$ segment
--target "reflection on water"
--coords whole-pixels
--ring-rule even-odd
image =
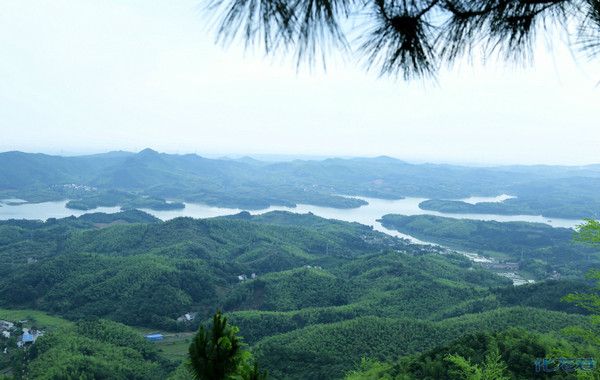
[[[503,222],[516,221],[535,222],[549,224],[555,227],[561,227],[572,228],[582,220],[560,219],[554,218],[550,221],[543,216],[519,215],[471,214],[447,214],[439,212],[422,210],[417,206],[428,198],[408,198],[397,200],[390,200],[359,197],[369,203],[367,205],[352,209],[340,209],[300,204],[293,208],[289,207],[273,206],[262,210],[250,211],[251,214],[260,214],[277,210],[288,211],[296,213],[306,213],[310,212],[321,217],[359,223],[371,226],[376,230],[393,236],[408,239],[414,243],[421,244],[431,244],[402,233],[384,228],[377,220],[386,214],[419,215],[426,214],[449,217]],[[88,212],[99,212],[112,213],[120,211],[120,207],[102,207],[89,211],[73,210],[65,207],[67,201],[47,202],[32,204],[18,204],[23,200],[12,199],[8,200],[0,200],[0,220],[13,219],[36,219],[45,220],[49,218],[63,218],[73,215],[78,216]],[[147,209],[143,210],[163,220],[168,220],[178,217],[208,218],[235,214],[245,210],[240,209],[215,207],[196,203],[186,203],[184,209],[161,211],[156,211]],[[512,197],[506,195],[495,197],[473,197],[461,200],[468,203],[489,202],[499,202]],[[512,272],[510,275],[502,274],[512,279],[515,285],[526,283],[529,281]],[[473,261],[491,261],[474,253],[460,252],[468,257]]]
[[[93,210],[87,211],[69,209],[65,207],[67,201],[62,201],[35,203],[28,203],[14,202],[16,199],[2,199],[0,203],[0,220],[17,219],[47,220],[49,218],[63,218],[71,216],[79,216],[91,212],[98,212],[113,213],[121,211],[119,207],[100,207]]]
[[[549,224],[555,227],[562,227],[571,228],[583,221],[579,220],[553,218],[550,222],[546,217],[530,215],[463,214],[449,214],[433,211],[421,210],[418,205],[429,198],[408,198],[397,200],[393,200],[359,197],[370,204],[352,209],[340,209],[301,204],[294,208],[278,206],[273,206],[266,209],[250,211],[251,214],[260,214],[271,211],[280,210],[298,213],[306,213],[310,212],[321,217],[359,223],[371,226],[376,230],[397,236],[404,237],[406,236],[382,227],[376,220],[387,214],[418,215],[426,214],[449,217],[503,222],[516,221],[535,222]],[[78,216],[88,212],[101,212],[112,213],[120,211],[119,207],[102,207],[89,211],[73,210],[65,207],[67,201],[47,202],[32,204],[24,204],[14,205],[13,201],[21,200],[1,200],[0,215],[0,220],[13,219],[36,219],[61,218],[73,215]],[[143,210],[163,220],[167,220],[182,216],[197,218],[207,218],[240,213],[242,209],[216,207],[195,203],[186,203],[184,209],[160,211],[145,209]],[[462,200],[466,202],[500,201],[511,196],[503,195],[498,197],[475,197]]]
[[[11,198],[9,199],[0,199],[0,205],[5,204],[14,204],[25,203],[28,201],[21,199],[15,198]]]
[[[386,214],[419,215],[427,214],[447,217],[505,222],[512,221],[519,221],[543,223],[558,227],[572,228],[582,220],[562,219],[555,218],[551,221],[540,215],[507,215],[485,214],[449,214],[433,211],[421,210],[418,205],[429,198],[408,198],[397,200],[391,200],[361,197],[357,197],[368,202],[369,204],[358,208],[350,209],[340,209],[301,204],[294,208],[278,206],[274,206],[261,210],[248,211],[252,214],[260,214],[277,210],[288,211],[296,213],[306,213],[310,212],[321,217],[359,223],[371,226],[376,230],[391,235],[409,239],[416,243],[428,244],[412,237],[383,227],[377,220]],[[158,211],[143,209],[147,212],[163,220],[168,220],[180,216],[190,216],[196,218],[204,218],[235,214],[244,210],[239,209],[213,207],[200,204],[186,203],[185,209],[178,210]],[[489,202],[507,199],[511,196],[504,195],[497,197],[480,197],[468,198],[472,200]]]

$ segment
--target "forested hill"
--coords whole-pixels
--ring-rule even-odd
[[[518,263],[520,271],[537,280],[543,280],[553,273],[563,278],[580,279],[592,268],[600,267],[600,261],[594,248],[578,243],[573,243],[573,230],[565,228],[554,228],[544,223],[508,222],[486,221],[449,218],[430,215],[414,215],[410,216],[389,214],[383,216],[379,221],[387,228],[397,230],[425,240],[443,244],[463,251],[476,252],[495,258],[499,262],[507,262]]]
[[[161,376],[174,370],[184,357],[166,358],[170,346],[159,356],[134,339],[126,342],[113,335],[105,337],[101,331],[122,329],[106,319],[151,331],[159,330],[173,335],[195,330],[221,306],[231,323],[238,326],[254,354],[273,379],[339,379],[365,356],[389,362],[450,342],[466,334],[487,331],[503,331],[517,326],[552,335],[571,325],[590,327],[586,311],[559,300],[569,293],[590,291],[590,286],[580,282],[554,281],[514,288],[509,280],[471,263],[466,257],[430,247],[412,245],[359,224],[328,220],[313,215],[276,212],[254,217],[245,212],[228,218],[204,219],[178,218],[163,223],[137,210],[116,214],[100,214],[46,221],[0,221],[0,284],[0,307],[42,311],[79,322],[76,330],[61,329],[41,338],[29,369],[38,373],[45,367],[59,374],[60,368],[78,373],[108,372],[115,352],[106,349],[104,343],[145,352],[131,353],[118,369],[131,366],[141,378],[153,371]],[[199,313],[192,323],[176,321],[188,312]],[[68,355],[74,355],[79,359],[69,362]],[[91,362],[81,359],[87,354]]]
[[[410,196],[433,198],[435,202],[424,204],[424,208],[454,212],[492,212],[500,214],[529,214],[575,218],[592,217],[600,212],[600,194],[596,191],[600,183],[600,167],[514,166],[483,168],[425,164],[415,165],[387,157],[344,159],[328,159],[319,161],[263,162],[251,159],[209,159],[194,155],[170,155],[146,149],[138,153],[117,152],[91,156],[63,157],[17,152],[0,153],[0,198],[20,198],[33,202],[62,199],[70,199],[68,207],[83,209],[118,205],[129,208],[171,209],[185,207],[181,202],[199,202],[226,207],[249,209],[259,209],[274,205],[292,206],[299,203],[344,208],[358,207],[366,203],[362,200],[340,196],[344,195],[386,198],[398,198]],[[448,204],[446,199],[458,199],[473,196],[494,196],[507,193],[517,197],[497,204],[481,204],[474,206],[461,202]]]

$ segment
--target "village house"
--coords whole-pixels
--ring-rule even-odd
[[[0,328],[4,328],[3,327],[9,330],[13,328],[14,327],[14,323],[8,322],[10,321],[0,320]]]
[[[180,322],[190,322],[195,319],[196,315],[197,317],[198,312],[191,312],[184,314],[184,315],[177,318],[177,321]]]
[[[0,334],[5,338],[10,338],[11,334],[11,330],[14,328],[14,324],[10,322],[4,320],[0,320]]]
[[[20,349],[21,348],[29,346],[34,343],[35,339],[33,334],[22,334],[24,335],[20,335],[17,339],[17,345]]]

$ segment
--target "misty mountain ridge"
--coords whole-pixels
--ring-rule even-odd
[[[166,199],[182,202],[198,202],[216,206],[249,209],[263,209],[272,205],[293,206],[299,203],[340,208],[354,208],[366,204],[360,199],[343,197],[339,195],[372,198],[399,199],[406,197],[420,197],[443,201],[479,196],[495,196],[506,193],[516,197],[502,202],[500,214],[529,214],[571,218],[592,217],[600,212],[600,196],[596,191],[600,183],[600,165],[576,166],[515,166],[475,167],[441,164],[412,164],[387,156],[371,158],[329,158],[321,160],[300,160],[277,162],[262,161],[249,157],[238,159],[212,159],[193,154],[166,154],[147,148],[137,153],[118,151],[95,155],[66,157],[26,153],[16,151],[0,153],[0,193],[34,202],[65,199],[77,200],[79,207],[92,208],[102,205],[123,205],[125,197],[130,204],[134,197],[152,197],[164,205]],[[84,191],[65,190],[65,183],[95,188]],[[445,211],[454,208],[444,203]],[[112,192],[109,198],[105,192]],[[135,203],[142,206],[142,201]]]

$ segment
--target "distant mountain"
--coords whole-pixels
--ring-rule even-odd
[[[126,157],[136,154],[132,152],[120,151],[122,150],[118,151],[113,151],[105,153],[94,154],[86,156],[81,156],[83,157],[98,158],[117,158]]]
[[[31,201],[41,201],[53,199],[69,199],[80,200],[89,206],[122,204],[121,198],[131,201],[131,197],[153,197],[164,203],[165,199],[205,203],[216,206],[259,209],[274,205],[293,206],[298,203],[344,208],[360,207],[364,201],[339,195],[396,199],[409,196],[431,198],[439,200],[458,199],[473,196],[492,196],[508,194],[518,197],[496,205],[503,214],[522,213],[573,218],[593,217],[600,212],[600,195],[597,191],[600,182],[600,165],[577,167],[555,166],[505,166],[488,168],[430,164],[411,164],[389,157],[311,160],[298,160],[282,162],[265,162],[246,157],[239,159],[207,159],[194,154],[179,155],[160,153],[148,148],[137,153],[117,152],[87,156],[63,157],[17,152],[0,153],[0,198],[3,192]],[[110,191],[123,192],[124,196],[107,198],[104,193]],[[81,186],[65,189],[65,183]]]

